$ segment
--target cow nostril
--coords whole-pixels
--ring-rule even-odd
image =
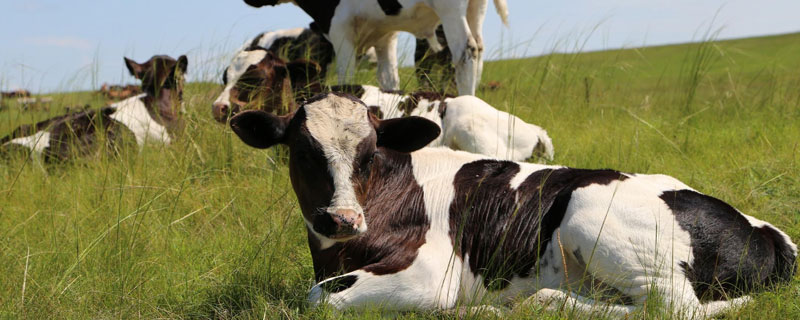
[[[336,224],[340,227],[347,228],[351,228],[357,230],[363,219],[362,215],[358,214],[355,210],[349,209],[338,209],[331,215]]]

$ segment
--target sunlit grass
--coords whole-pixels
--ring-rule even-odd
[[[352,317],[377,318],[379,311],[337,313],[327,309],[308,310],[304,302],[313,277],[305,231],[281,151],[251,149],[210,117],[210,106],[221,86],[210,83],[191,83],[185,93],[187,127],[172,146],[153,145],[117,156],[100,154],[52,167],[27,159],[14,159],[0,165],[0,259],[0,317],[59,318],[165,317],[320,318]],[[670,174],[701,191],[725,200],[744,212],[776,224],[795,239],[800,239],[800,72],[800,34],[719,42],[575,54],[554,54],[536,58],[487,62],[482,82],[500,81],[500,89],[479,91],[477,96],[548,130],[556,150],[554,163],[585,168],[612,168],[629,172]],[[789,286],[755,296],[756,300],[730,318],[800,318],[800,292],[797,279]],[[12,101],[0,114],[0,136],[17,126],[58,114],[66,106],[90,104],[95,109],[107,102],[88,92],[49,95],[54,98],[49,110],[20,111]],[[537,306],[513,309],[508,317],[586,318],[567,309],[560,313],[545,312]],[[456,318],[451,314],[421,312],[401,314],[400,318]],[[401,86],[408,91],[417,86],[412,69],[402,69]],[[356,78],[374,85],[374,71],[359,71]],[[652,308],[636,313],[636,317],[660,317]]]

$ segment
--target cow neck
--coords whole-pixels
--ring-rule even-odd
[[[316,280],[320,281],[334,275],[353,271],[359,269],[378,275],[395,273],[404,270],[413,262],[417,255],[418,248],[425,243],[425,235],[430,227],[430,222],[426,214],[422,188],[414,178],[410,154],[380,148],[372,164],[370,177],[367,186],[357,191],[364,200],[365,217],[368,227],[367,232],[349,241],[343,243],[339,242],[325,249],[320,249],[320,241],[309,232],[308,239],[314,267]]]
[[[182,99],[182,93],[170,88],[162,88],[154,94],[148,93],[140,99],[145,105],[150,117],[156,121],[159,124],[167,128],[168,131],[172,132],[176,130],[179,122],[179,108],[181,107]]]

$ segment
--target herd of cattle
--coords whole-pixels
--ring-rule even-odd
[[[532,303],[624,316],[644,304],[657,291],[664,307],[681,317],[710,317],[746,303],[752,293],[793,279],[797,247],[785,233],[669,176],[571,168],[522,162],[530,158],[553,160],[553,144],[545,130],[491,106],[474,95],[482,67],[481,25],[487,8],[487,0],[344,0],[322,3],[309,1],[244,0],[255,7],[292,1],[315,20],[310,27],[262,33],[242,46],[222,74],[223,90],[212,106],[212,116],[221,123],[227,123],[246,145],[264,149],[280,143],[289,147],[289,175],[305,221],[316,281],[308,299],[313,306],[324,302],[338,308],[378,305],[391,310],[448,309],[486,301],[507,302],[522,296]],[[125,142],[169,144],[182,129],[183,87],[188,64],[187,57],[155,56],[142,64],[125,58],[126,67],[142,86],[134,88],[109,88],[107,92],[137,94],[98,110],[85,109],[20,127],[0,140],[3,154],[16,151],[49,161],[62,161],[107,147],[117,148]],[[430,91],[406,93],[397,90],[396,32],[408,31],[418,36],[417,77]],[[368,66],[376,60],[379,87],[349,83],[356,67]],[[335,60],[339,85],[323,86],[328,65]],[[507,14],[505,0],[493,1],[504,22]],[[445,94],[454,80],[459,96]],[[440,66],[442,77],[430,77],[433,67]]]

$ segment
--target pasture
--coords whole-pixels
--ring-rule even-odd
[[[22,158],[0,162],[0,300],[0,318],[297,318],[378,317],[377,310],[339,314],[327,309],[308,310],[304,303],[313,275],[305,229],[288,176],[285,155],[280,149],[258,150],[245,146],[233,133],[210,116],[211,103],[222,88],[216,83],[189,83],[184,93],[187,127],[171,146],[150,145],[118,155],[99,154],[54,167]],[[533,58],[487,62],[481,82],[499,81],[500,88],[479,90],[477,95],[489,103],[546,129],[554,141],[556,164],[585,168],[612,168],[620,171],[670,174],[702,192],[727,201],[745,213],[770,222],[788,233],[796,242],[800,235],[800,54],[800,34],[575,54],[554,54]],[[728,315],[732,318],[781,319],[800,318],[800,278],[788,285],[756,296],[754,302]],[[19,125],[59,113],[59,107],[87,104],[101,108],[104,100],[87,92],[53,94],[50,111],[18,111],[13,102],[0,111],[0,137]],[[567,307],[559,313],[547,312],[536,306],[523,306],[513,310],[508,316],[584,319]],[[401,88],[412,91],[416,85],[412,69],[401,69]],[[403,318],[455,317],[447,314],[418,312],[399,315]],[[374,73],[359,74],[360,82],[374,84]],[[659,317],[645,306],[635,317]],[[190,74],[198,64],[190,60]]]

